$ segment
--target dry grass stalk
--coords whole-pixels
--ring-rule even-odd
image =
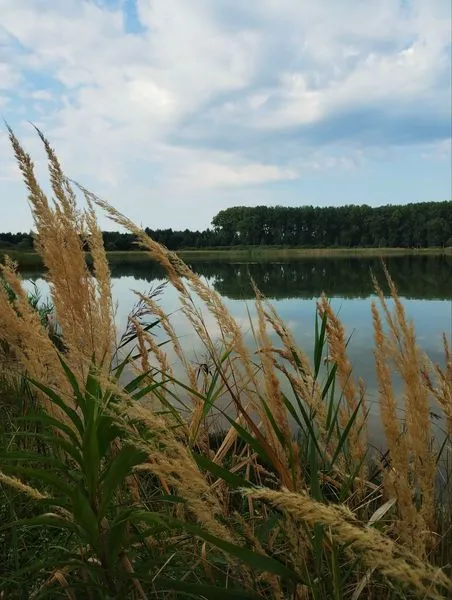
[[[445,334],[443,334],[443,342],[445,362],[445,367],[443,368],[439,365],[435,364],[432,369],[433,373],[432,376],[427,368],[422,371],[423,380],[427,388],[442,410],[447,422],[447,433],[452,436],[452,357],[449,343]]]
[[[92,206],[85,215],[77,209],[75,194],[63,173],[55,153],[43,135],[38,131],[47,153],[51,184],[54,195],[52,206],[35,177],[33,162],[12,132],[8,130],[18,164],[29,192],[28,196],[36,229],[35,245],[45,264],[57,321],[63,331],[68,362],[81,375],[86,363],[95,354],[98,363],[109,366],[115,338],[114,331],[110,281],[102,236],[97,226]],[[92,277],[87,266],[83,246],[85,242],[89,245],[98,279]]]
[[[352,366],[348,358],[347,347],[347,341],[344,327],[332,309],[326,297],[323,294],[319,306],[320,316],[327,315],[326,328],[329,355],[336,366],[344,402],[341,402],[339,414],[341,426],[345,428],[350,419],[356,412],[356,416],[349,432],[349,450],[353,465],[361,464],[358,474],[360,478],[365,478],[366,465],[362,458],[366,455],[367,445],[366,408],[362,390],[357,389],[352,374]]]
[[[159,319],[159,323],[167,335],[169,340],[176,355],[180,362],[184,365],[186,371],[188,373],[190,365],[183,351],[178,338],[168,316],[156,301],[151,297],[143,294],[137,291],[133,292],[136,294],[147,308],[152,316],[153,315]]]
[[[1,340],[10,347],[21,373],[26,372],[28,376],[44,384],[57,387],[62,390],[67,390],[67,380],[63,375],[57,352],[41,322],[39,315],[32,307],[25,292],[20,278],[13,263],[7,260],[5,264],[1,266],[1,274],[16,296],[12,304],[9,299],[3,286],[0,286],[0,322]],[[39,397],[45,408],[49,413],[64,420],[64,416],[42,393]]]
[[[397,544],[375,529],[364,527],[348,509],[339,505],[328,505],[317,502],[304,493],[292,493],[286,490],[280,491],[262,489],[260,490],[244,490],[243,493],[256,499],[269,503],[294,519],[298,523],[305,522],[311,527],[318,523],[330,528],[334,539],[338,542],[343,544],[360,556],[365,564],[369,567],[378,569],[384,575],[414,589],[424,597],[438,600],[444,597],[442,593],[444,589],[452,590],[451,582],[442,571],[421,560],[415,555]],[[294,562],[301,557],[294,556]]]
[[[137,344],[140,356],[141,369],[143,373],[149,372],[151,369],[149,361],[149,351],[145,341],[143,329],[137,319],[133,317],[129,317],[129,321],[131,322],[134,327],[135,332],[137,341]]]
[[[285,375],[298,395],[305,403],[311,411],[312,417],[317,426],[321,436],[325,438],[326,432],[327,415],[319,384],[315,379],[310,361],[307,356],[298,345],[295,341],[291,333],[277,313],[273,306],[267,304],[265,308],[265,316],[267,321],[271,326],[279,338],[282,344],[282,348],[272,349],[273,354],[281,356],[284,361],[283,364],[274,360],[274,367]]]
[[[202,314],[197,308],[191,293],[202,300],[206,305],[207,309],[214,317],[219,329],[221,339],[225,347],[233,347],[240,358],[241,366],[248,380],[255,383],[255,371],[252,365],[249,352],[244,341],[240,328],[235,321],[229,314],[220,296],[206,284],[175,254],[153,240],[142,230],[126,217],[103,200],[79,184],[77,184],[88,200],[97,205],[105,211],[113,221],[119,224],[135,235],[138,243],[165,269],[169,280],[178,292],[182,310],[190,322],[193,328],[211,356],[214,362],[218,364],[218,358],[214,343],[205,324]],[[245,375],[235,368],[234,374],[237,379],[242,382]],[[255,398],[251,395],[248,399],[255,405]],[[248,388],[241,386],[242,394]]]
[[[410,467],[409,450],[406,436],[401,435],[396,397],[393,388],[391,372],[387,359],[387,346],[380,317],[376,305],[372,302],[372,310],[375,340],[375,361],[377,378],[379,386],[380,414],[385,432],[385,436],[390,452],[391,469],[385,472],[385,484],[387,496],[397,496],[398,508],[400,516],[399,533],[402,542],[412,545],[412,540],[416,539],[416,533],[419,529],[418,517],[416,508],[413,501],[412,490],[410,484]]]
[[[257,339],[263,375],[265,391],[265,399],[268,407],[284,439],[287,446],[291,443],[291,434],[288,421],[287,409],[284,404],[281,393],[280,384],[276,374],[272,357],[265,349],[271,346],[270,339],[266,327],[266,323],[265,314],[262,301],[262,297],[256,287],[256,308],[258,320],[258,332]],[[269,420],[268,416],[264,413],[263,417],[265,425],[265,434],[267,438],[272,440],[272,446],[276,450],[279,460],[287,463],[286,449],[281,444],[276,435],[274,428]]]
[[[24,483],[15,477],[6,474],[0,471],[0,483],[14,489],[19,492],[22,493],[35,500],[41,501],[47,498],[47,496],[41,493],[39,490]]]
[[[196,517],[197,521],[213,534],[229,541],[234,539],[232,534],[224,525],[220,524],[216,517],[224,511],[217,497],[212,491],[208,483],[196,464],[185,440],[179,440],[168,422],[149,407],[134,402],[122,391],[120,387],[107,380],[102,380],[102,385],[114,392],[120,402],[114,414],[128,435],[131,443],[148,454],[148,461],[140,466],[137,470],[149,471],[175,489],[180,497],[184,498],[192,515]],[[148,440],[139,435],[131,422],[140,422],[147,427],[152,434],[152,438]]]
[[[423,375],[426,369],[427,359],[417,347],[414,326],[407,321],[404,309],[393,281],[385,267],[385,273],[394,305],[394,314],[390,312],[387,302],[380,287],[374,278],[375,289],[386,317],[388,334],[384,334],[381,323],[376,316],[376,307],[373,312],[376,348],[376,359],[380,390],[380,404],[382,408],[382,420],[388,439],[388,448],[391,458],[395,460],[400,470],[394,472],[394,477],[404,482],[398,482],[399,505],[406,518],[401,516],[399,527],[405,543],[411,546],[420,555],[425,554],[428,534],[433,529],[435,508],[434,503],[436,461],[432,446],[432,435],[430,417],[430,394]],[[395,399],[389,372],[389,361],[400,375],[404,385],[404,431],[394,432]]]
[[[240,327],[228,312],[220,296],[191,271],[179,257],[151,239],[147,234],[106,202],[79,185],[86,198],[105,210],[112,220],[126,228],[135,235],[140,245],[150,252],[151,256],[166,269],[169,280],[179,292],[182,309],[190,321],[194,329],[210,354],[210,358],[217,368],[221,366],[214,344],[205,325],[203,317],[196,308],[191,292],[205,303],[209,312],[213,315],[220,331],[220,337],[225,347],[233,347],[238,360],[234,363],[236,368],[230,368],[230,380],[226,378],[225,368],[220,368],[220,374],[237,409],[244,417],[248,425],[269,449],[274,458],[274,463],[284,485],[291,487],[290,472],[280,460],[271,439],[267,439],[259,434],[251,417],[244,409],[245,405],[254,409],[264,423],[266,418],[265,411],[258,399],[256,392],[260,387],[256,377],[256,370],[253,364]]]

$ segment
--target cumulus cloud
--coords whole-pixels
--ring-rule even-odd
[[[71,175],[105,192],[122,210],[148,221],[157,198],[166,200],[156,216],[157,224],[194,224],[192,203],[203,202],[202,227],[220,204],[250,202],[250,187],[254,186],[262,202],[273,201],[271,186],[306,182],[306,173],[352,171],[399,146],[420,147],[419,156],[436,156],[434,148],[443,148],[450,137],[450,3],[446,0],[386,0],[370,5],[357,0],[302,2],[294,0],[255,0],[245,3],[233,0],[51,0],[0,0],[0,110],[27,143],[32,143],[25,122],[31,120],[44,129]],[[0,180],[11,180],[13,172],[3,134],[0,138]],[[288,201],[293,201],[296,187],[292,187]]]

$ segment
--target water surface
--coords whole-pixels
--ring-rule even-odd
[[[191,262],[190,266],[221,295],[229,311],[249,334],[250,330],[249,316],[254,319],[253,294],[250,282],[251,277],[263,294],[270,300],[303,349],[312,357],[314,338],[314,325],[316,301],[322,292],[326,293],[351,337],[349,352],[355,376],[365,379],[371,406],[371,418],[378,430],[378,396],[374,370],[371,301],[375,299],[371,277],[373,271],[387,293],[380,259],[363,257],[343,258],[331,258],[319,257],[293,261],[267,262],[211,261]],[[407,315],[414,323],[419,344],[434,362],[442,362],[442,332],[450,339],[452,330],[452,256],[399,256],[384,259],[403,299]],[[136,299],[133,289],[145,293],[165,280],[164,274],[159,267],[150,261],[133,265],[113,265],[112,270],[113,292],[117,307],[117,320],[119,332],[125,328],[128,314]],[[172,313],[172,322],[184,348],[192,359],[203,362],[202,347],[179,310],[177,292],[168,284],[159,299],[165,311]],[[30,286],[33,280],[42,288],[47,288],[40,273],[23,273]],[[213,318],[204,311],[212,336],[218,333]]]

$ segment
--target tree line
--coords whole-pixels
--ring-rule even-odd
[[[336,207],[322,207],[304,206],[300,207],[266,206],[247,207],[243,206],[233,207],[221,211],[212,219],[212,227],[202,231],[145,228],[146,232],[154,239],[172,250],[188,248],[207,248],[255,245],[313,247],[396,247],[407,248],[452,246],[452,201],[442,201],[372,207],[365,205],[351,205]],[[105,231],[103,235],[106,249],[110,251],[125,251],[137,249],[135,237],[128,233]],[[0,233],[0,249],[32,250],[33,245],[33,233]]]
[[[353,205],[323,208],[310,206],[296,207],[237,207],[224,210],[215,216],[212,223],[215,229],[227,244],[262,245],[272,245],[279,244],[291,246],[324,247],[427,247],[452,245],[452,201],[400,205],[389,205],[375,208],[365,205]]]

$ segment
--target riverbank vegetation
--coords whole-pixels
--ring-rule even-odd
[[[45,265],[51,291],[50,314],[43,315],[25,292],[15,265],[8,259],[2,267],[0,294],[0,513],[0,591],[5,598],[130,598],[351,599],[445,598],[451,592],[452,536],[450,438],[452,431],[452,362],[448,339],[444,337],[444,364],[434,366],[417,346],[415,334],[388,273],[389,302],[374,279],[376,301],[372,306],[381,419],[386,438],[382,455],[369,453],[365,381],[356,381],[347,354],[348,336],[324,295],[317,304],[313,348],[305,353],[255,285],[256,320],[249,321],[255,343],[250,347],[239,324],[229,314],[220,297],[182,261],[105,202],[65,178],[56,157],[44,138],[55,204],[49,202],[35,178],[32,161],[10,131],[11,142],[28,190],[36,231],[35,245]],[[198,365],[183,350],[171,317],[159,303],[158,291],[138,295],[125,332],[116,332],[109,268],[94,208],[103,209],[115,223],[127,229],[161,267],[179,295],[180,307],[205,355]],[[392,382],[395,374],[405,383],[403,399],[396,399]],[[74,188],[85,198],[86,210],[79,210]],[[60,344],[50,335],[50,323],[57,324]],[[158,344],[155,329],[165,333],[166,343]],[[84,250],[92,255],[92,269],[87,267]]]
[[[400,256],[452,256],[452,247],[412,248],[408,249],[400,248],[319,248],[315,249],[261,246],[236,246],[219,248],[187,249],[179,250],[178,255],[193,264],[212,262],[224,263],[225,260],[231,262],[269,262],[302,260],[316,258],[384,258]],[[130,265],[149,265],[151,259],[146,251],[138,250],[135,245],[133,250],[115,251],[106,252],[107,261],[112,268]],[[20,251],[0,245],[0,257],[7,255],[11,257],[21,269],[42,269],[44,264],[41,256],[34,251]],[[92,259],[88,252],[84,252],[88,265],[92,265]]]

